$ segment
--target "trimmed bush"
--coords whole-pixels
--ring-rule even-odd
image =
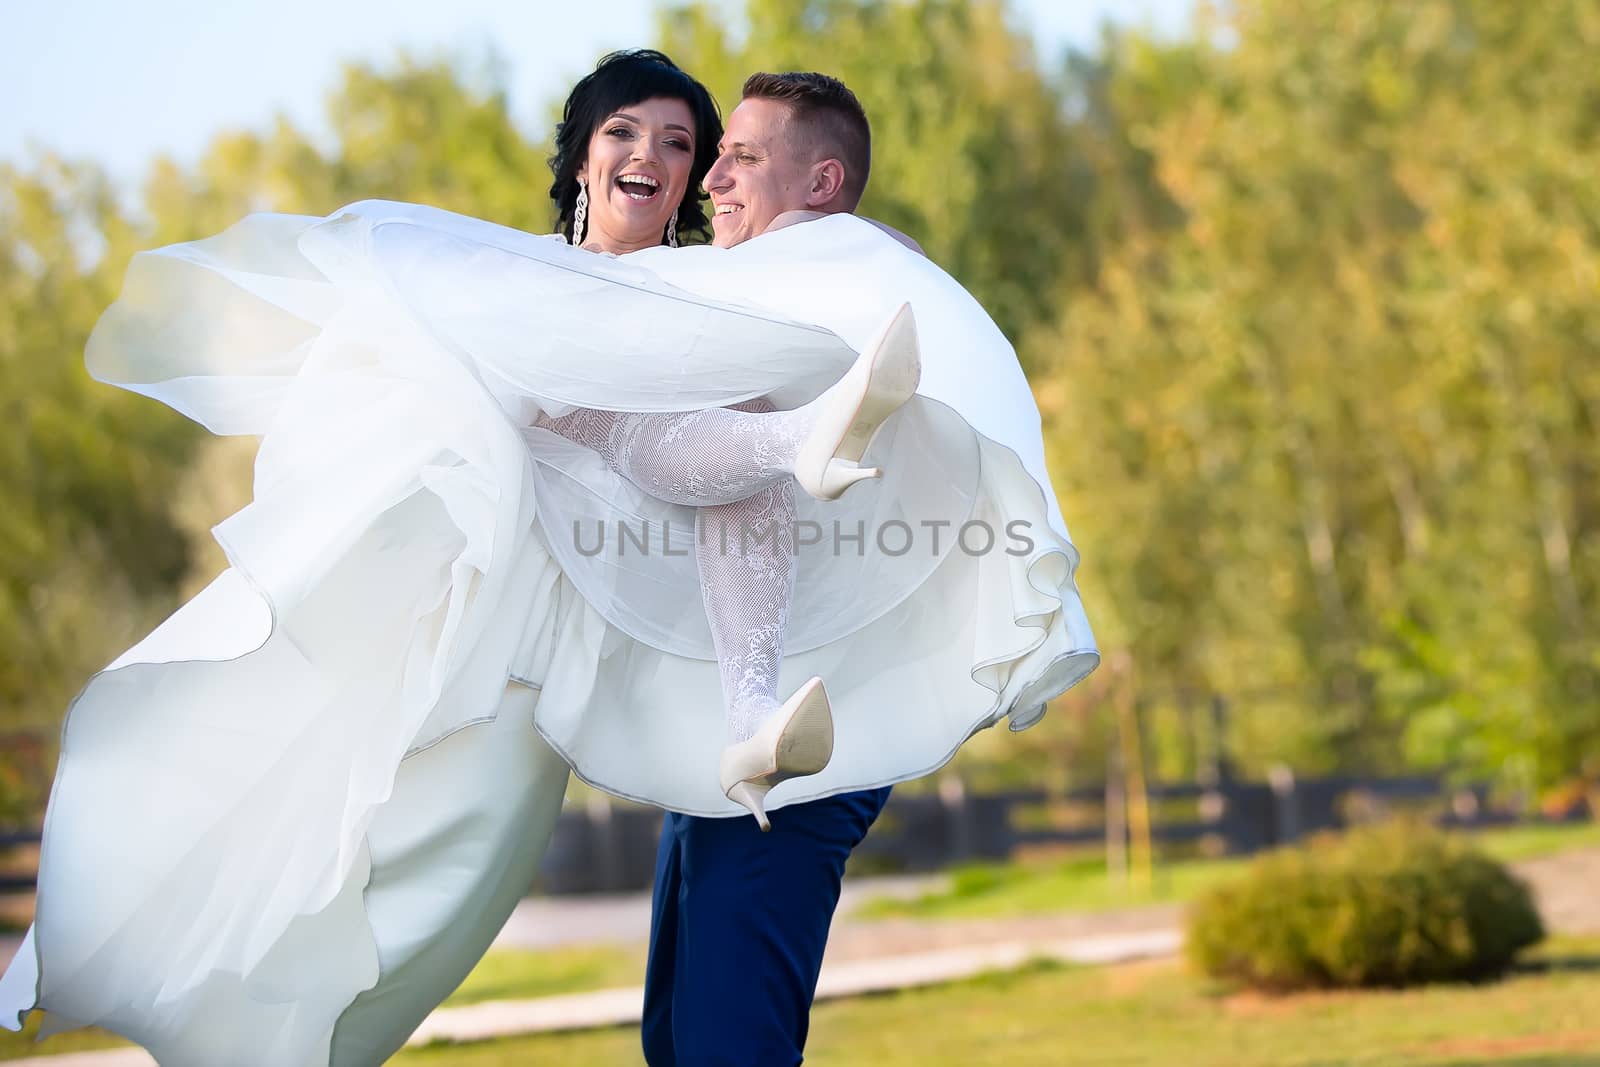
[[[1399,823],[1314,838],[1306,845],[1280,850],[1258,859],[1243,878],[1205,893],[1191,909],[1187,941],[1188,958],[1208,975],[1278,992],[1311,988],[1397,986],[1443,981],[1484,979],[1503,973],[1520,950],[1544,938],[1543,926],[1528,888],[1502,865],[1462,843],[1428,827]]]

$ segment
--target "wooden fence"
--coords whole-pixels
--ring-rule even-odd
[[[1264,783],[1225,780],[1214,785],[1158,784],[1147,789],[1152,843],[1166,854],[1230,855],[1251,853],[1315,833],[1402,812],[1423,815],[1444,826],[1473,827],[1535,821],[1527,813],[1493,809],[1483,788],[1449,789],[1436,777],[1422,776],[1376,779],[1341,777],[1300,780],[1283,772]],[[852,858],[852,869],[881,872],[923,872],[974,861],[1004,861],[1030,850],[1104,846],[1112,856],[1127,845],[1126,819],[1117,817],[1118,793],[1099,788],[1052,794],[1037,790],[974,795],[949,779],[936,792],[894,793],[875,827]],[[656,809],[610,803],[598,798],[587,805],[570,807],[560,815],[535,889],[556,894],[632,891],[651,885],[661,816]],[[34,873],[25,861],[21,868],[0,866],[0,893],[32,889]],[[39,839],[37,832],[0,833],[0,853],[31,854]]]

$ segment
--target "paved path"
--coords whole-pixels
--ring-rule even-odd
[[[648,940],[651,900],[649,891],[630,893],[528,898],[520,902],[493,944],[499,948],[543,949],[578,944],[639,944]],[[947,875],[927,875],[855,878],[845,880],[838,912],[842,919],[856,910],[866,900],[888,897],[906,899],[929,893],[948,884]]]
[[[497,948],[547,949],[572,945],[619,944],[634,945],[648,941],[651,899],[648,891],[628,893],[538,897],[521,900],[493,944]],[[867,900],[882,898],[914,898],[948,885],[948,875],[924,875],[847,878],[842,890],[839,914],[841,921]],[[0,971],[8,965],[21,941],[20,936],[0,934]]]
[[[1100,912],[1045,915],[1009,919],[949,920],[888,919],[865,921],[853,917],[864,902],[885,897],[914,898],[947,885],[948,877],[940,875],[850,879],[845,883],[825,962],[843,962],[910,953],[1021,941],[1053,941],[1107,934],[1138,934],[1177,926],[1182,909],[1177,905],[1159,905]],[[570,945],[614,944],[640,945],[648,939],[651,901],[648,892],[577,897],[530,898],[520,902],[493,945],[497,948],[546,949]]]
[[[1585,848],[1518,862],[1512,865],[1517,874],[1528,881],[1537,899],[1540,912],[1550,932],[1566,934],[1600,934],[1600,848]]]
[[[1104,964],[1171,955],[1181,947],[1182,933],[1176,929],[1050,941],[1015,941],[840,962],[825,961],[818,983],[817,999],[824,1000],[956,981],[987,971],[1014,969],[1034,959],[1051,959],[1082,964]],[[469,1041],[542,1032],[638,1024],[642,1015],[643,987],[627,988],[518,1001],[499,1001],[434,1011],[407,1043],[420,1046],[435,1041]],[[149,1063],[131,1058],[115,1066]]]

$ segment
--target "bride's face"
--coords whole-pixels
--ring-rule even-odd
[[[589,143],[586,159],[578,174],[587,181],[589,204],[585,245],[597,244],[602,250],[619,254],[661,244],[668,221],[684,197],[695,152],[694,120],[688,105],[680,99],[657,97],[621,108],[597,125]]]

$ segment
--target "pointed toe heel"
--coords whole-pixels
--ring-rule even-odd
[[[795,462],[794,477],[811,496],[831,501],[856,482],[882,475],[877,468],[860,468],[859,462],[887,418],[914,396],[920,380],[920,356],[914,317],[909,304],[903,304],[861,353],[844,376],[817,399],[818,418],[801,445]]]
[[[771,789],[787,779],[819,773],[831,759],[834,734],[830,703],[820,678],[811,678],[763,724],[754,736],[723,749],[719,781],[725,796],[751,811],[764,831],[771,830],[765,810],[765,797]]]

